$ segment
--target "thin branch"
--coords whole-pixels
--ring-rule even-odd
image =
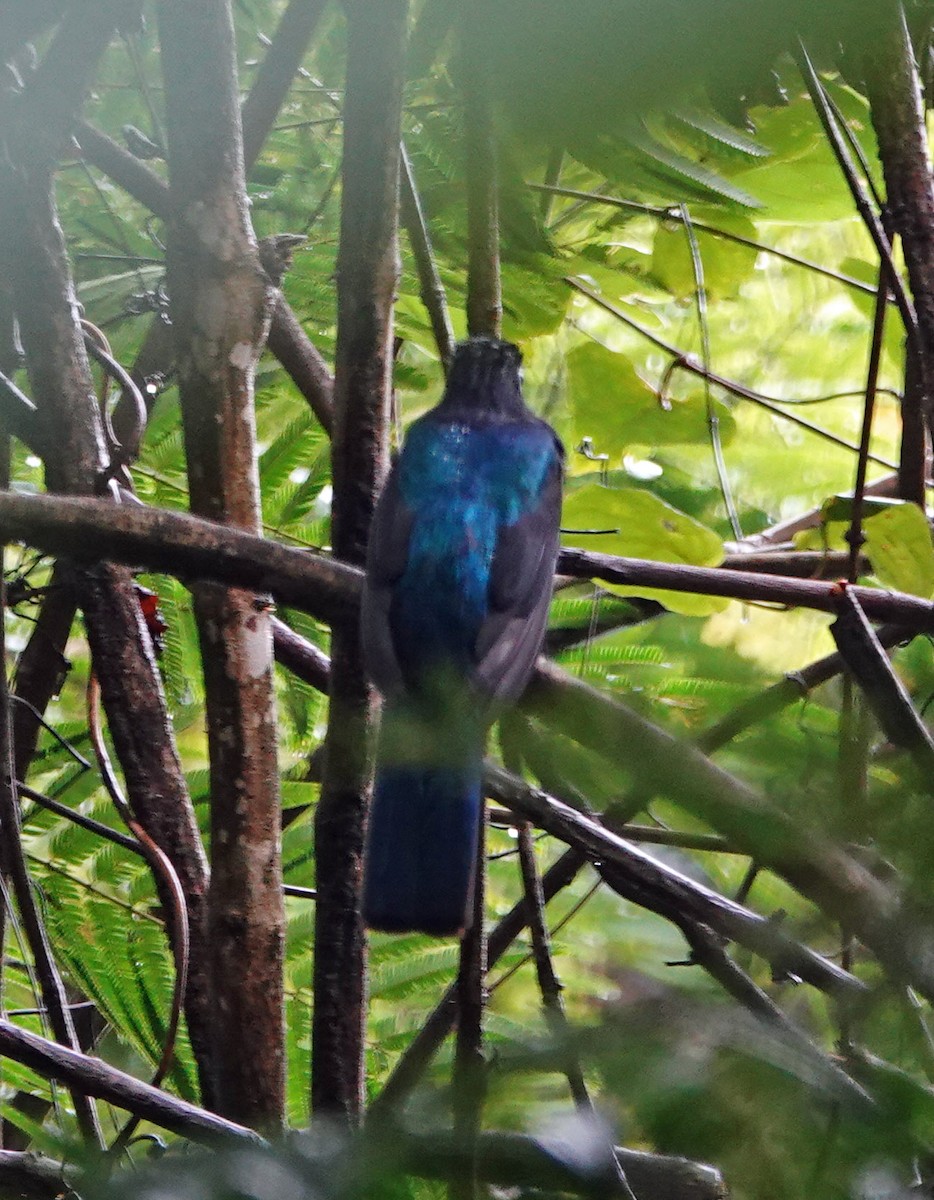
[[[859,684],[880,725],[891,742],[908,750],[917,765],[922,785],[930,789],[934,786],[934,739],[913,706],[910,696],[894,670],[851,587],[838,587],[838,618],[831,627],[831,632],[849,671]]]
[[[866,985],[828,960],[794,941],[772,922],[676,872],[580,812],[498,768],[487,765],[486,785],[492,797],[530,820],[592,861],[611,888],[635,903],[678,923],[682,919],[700,923],[764,956],[780,975],[792,974],[841,999],[863,996]]]
[[[911,340],[910,353],[916,360],[910,373],[913,389],[930,425],[934,425],[934,256],[931,245],[931,230],[934,225],[934,196],[924,101],[910,34],[902,4],[879,5],[873,47],[864,64],[867,89],[887,193],[887,216],[893,233],[900,237],[917,316],[919,337]],[[903,457],[914,462],[914,479],[924,454],[924,436],[917,424],[907,421],[902,436],[914,439],[910,447],[903,446]],[[912,498],[923,500],[915,490]]]
[[[695,230],[774,256],[791,264],[825,276],[846,286],[873,296],[876,290],[869,284],[816,263],[760,242],[696,219],[692,215],[691,220]],[[529,182],[525,185],[544,194],[567,197],[651,216],[661,221],[683,221],[683,215],[678,207],[663,208],[620,198],[558,186]]]
[[[408,237],[418,276],[421,298],[429,317],[442,365],[446,374],[453,356],[455,341],[445,290],[438,269],[410,158],[403,143],[401,149],[401,215]]]
[[[725,465],[718,417],[713,404],[710,385],[711,361],[707,298],[702,255],[687,205],[681,202],[679,208],[688,242],[694,278],[695,301],[700,337],[706,419],[713,458],[722,500],[735,539],[741,540],[743,536]]]
[[[495,6],[490,0],[465,7],[460,18],[461,52],[459,81],[464,105],[464,171],[466,190],[467,225],[467,328],[470,335],[499,336],[502,322],[502,304],[499,243],[499,209],[497,147],[492,113],[488,58],[483,45],[483,33],[494,18]]]
[[[243,152],[247,168],[257,160],[274,121],[286,98],[325,8],[328,0],[290,0],[241,108]]]
[[[790,673],[777,683],[738,705],[715,724],[696,737],[695,744],[708,755],[725,745],[747,729],[762,722],[785,707],[807,696],[809,692],[840,674],[847,667],[841,653],[834,653],[812,663],[798,671]],[[889,648],[905,640],[905,631],[896,626],[884,626],[876,632],[881,646]]]
[[[767,396],[757,391],[712,371],[707,371],[690,357],[634,320],[617,306],[613,304],[580,280],[567,275],[564,280],[571,288],[585,296],[669,355],[675,360],[675,366],[698,377],[706,379],[727,391],[762,408],[776,416],[810,432],[835,445],[857,453],[859,446],[781,407],[781,401]],[[869,454],[869,460],[894,471],[897,465],[877,455]]]
[[[849,547],[848,577],[850,584],[855,584],[859,571],[860,552],[865,539],[862,526],[865,488],[869,453],[886,314],[886,297],[888,293],[888,269],[883,263],[880,268],[868,367],[859,452],[853,491],[852,513],[849,528],[845,536]]]
[[[904,323],[908,338],[918,354],[922,352],[917,314],[892,257],[891,243],[880,216],[875,212],[862,184],[835,116],[828,102],[823,85],[814,68],[806,49],[801,44],[798,56],[798,65],[831,148],[843,174],[858,212],[877,250],[880,260],[887,268],[895,300]]]
[[[68,1086],[127,1110],[152,1123],[198,1143],[217,1145],[231,1142],[259,1146],[264,1142],[252,1131],[178,1098],[173,1097],[95,1058],[66,1048],[0,1019],[0,1053]]]
[[[382,1090],[372,1103],[368,1115],[370,1120],[390,1120],[401,1110],[406,1097],[415,1086],[457,1019],[458,1002],[456,984],[451,985],[397,1061]],[[507,951],[526,926],[528,914],[523,898],[491,930],[488,938],[487,969],[491,969]],[[547,903],[573,882],[586,862],[577,851],[568,850],[542,876],[542,902]]]
[[[713,932],[701,925],[685,922],[682,931],[690,947],[692,961],[708,972],[734,1000],[776,1030],[779,1035],[815,1072],[827,1090],[860,1112],[870,1115],[875,1108],[870,1095],[824,1052],[728,955],[721,941]]]
[[[54,959],[51,946],[33,890],[22,846],[19,805],[16,792],[11,740],[11,716],[5,666],[5,640],[4,621],[0,619],[0,827],[3,831],[3,870],[9,874],[39,983],[43,1004],[56,1039],[73,1050],[80,1048],[61,976]],[[73,1088],[72,1097],[78,1126],[85,1141],[91,1148],[103,1148],[103,1139],[97,1114],[87,1095],[78,1088]],[[0,618],[4,615],[5,593],[0,581]],[[2,576],[2,551],[0,551],[0,580]]]
[[[564,1052],[564,1071],[577,1109],[588,1117],[594,1117],[594,1108],[579,1061],[568,1045],[569,1025],[561,996],[562,987],[554,967],[545,913],[545,902],[535,856],[535,848],[529,824],[523,820],[518,828],[518,852],[537,979],[543,1007],[550,1032],[556,1043]]]

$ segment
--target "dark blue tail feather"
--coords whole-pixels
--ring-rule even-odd
[[[416,931],[439,936],[460,934],[470,923],[470,911],[481,814],[480,756],[473,767],[386,766],[378,768],[367,843],[363,907],[365,923],[372,929],[390,932]]]

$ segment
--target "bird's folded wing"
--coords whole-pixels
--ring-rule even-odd
[[[477,661],[475,683],[481,692],[487,694],[498,703],[511,703],[521,694],[534,666],[546,627],[559,540],[562,482],[561,460],[558,454],[548,472],[537,504],[513,524],[500,526],[492,564],[489,589],[490,612],[483,624],[476,646]]]

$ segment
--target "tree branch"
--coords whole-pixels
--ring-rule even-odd
[[[345,0],[348,35],[340,239],[338,257],[338,318],[335,369],[332,536],[335,554],[349,563],[362,566],[371,517],[387,462],[392,359],[392,310],[398,274],[397,220],[402,98],[408,0],[382,0],[376,7],[365,0]],[[364,831],[372,771],[371,749],[377,709],[376,698],[363,669],[357,616],[346,614],[332,625],[332,665],[324,776],[315,818],[317,884],[312,1041],[312,1109],[354,1126],[360,1119],[364,1084],[363,1047],[366,1004],[366,941],[359,908]]]
[[[108,1065],[96,1058],[65,1048],[0,1019],[0,1053],[40,1073],[133,1113],[146,1120],[196,1142],[217,1145],[232,1141],[261,1146],[263,1141],[252,1131],[180,1099],[175,1098]]]
[[[260,526],[260,501],[255,448],[254,371],[265,342],[272,299],[250,223],[244,173],[233,22],[229,0],[205,0],[194,7],[185,0],[163,0],[159,9],[161,60],[164,75],[171,211],[167,234],[167,269],[192,511],[258,533]],[[285,921],[282,894],[279,784],[269,611],[245,590],[198,582],[193,588],[205,683],[211,786],[211,876],[208,905],[216,1106],[230,1117],[270,1132],[284,1121],[285,1052],[282,971]]]

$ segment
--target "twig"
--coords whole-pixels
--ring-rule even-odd
[[[858,575],[861,549],[865,539],[862,526],[864,494],[880,361],[881,357],[886,311],[886,299],[888,292],[888,268],[884,263],[880,265],[865,395],[861,435],[853,493],[852,514],[846,537],[849,547],[848,577],[851,584],[855,584]]]
[[[702,368],[707,427],[721,496],[734,537],[738,541],[742,539],[743,534],[726,470],[719,427],[719,418],[716,413],[711,394],[711,360],[707,300],[702,256],[687,205],[683,202],[678,206],[687,238],[693,269],[695,302],[700,335]]]
[[[405,1100],[457,1019],[458,1006],[456,984],[452,984],[399,1058],[391,1074],[369,1109],[369,1119],[391,1119],[400,1111]],[[527,910],[524,900],[520,900],[489,933],[487,968],[492,968],[506,952],[526,926]],[[542,879],[543,902],[547,903],[574,880],[586,861],[577,851],[568,850],[546,872]]]
[[[256,161],[276,117],[286,97],[326,6],[328,0],[290,0],[241,108],[243,152],[247,168]]]
[[[190,934],[185,894],[178,876],[169,858],[136,819],[120,788],[104,741],[100,723],[100,691],[93,669],[88,680],[86,699],[89,732],[103,782],[113,804],[138,843],[141,852],[165,894],[171,899],[171,923],[165,922],[170,931],[175,973],[170,1012],[164,1036],[163,1047],[151,1084],[155,1087],[161,1084],[172,1062],[184,1001],[189,970]],[[138,1124],[138,1117],[130,1118],[109,1149],[110,1156],[118,1156],[127,1145]]]
[[[561,997],[562,986],[554,969],[545,914],[545,907],[540,878],[535,858],[535,848],[528,822],[521,821],[518,830],[518,847],[524,897],[538,984],[547,1023],[552,1036],[564,1053],[564,1071],[577,1109],[590,1117],[594,1116],[593,1104],[579,1062],[568,1045],[569,1026]]]
[[[765,396],[757,391],[712,371],[707,371],[687,355],[634,320],[617,306],[613,304],[580,280],[567,275],[564,280],[570,287],[588,298],[676,360],[677,367],[701,378],[708,378],[710,382],[823,439],[847,450],[858,452],[857,445],[781,407],[781,402]],[[869,454],[870,461],[895,471],[896,465],[877,455]]]
[[[401,216],[407,232],[418,276],[421,298],[429,317],[442,365],[446,374],[454,353],[455,339],[444,287],[437,266],[425,216],[416,186],[411,160],[403,143],[401,149]]]
[[[924,103],[910,33],[901,3],[881,4],[874,13],[872,52],[867,54],[864,65],[868,95],[887,192],[887,215],[892,231],[899,235],[912,291],[918,326],[916,331],[909,330],[910,352],[917,360],[911,377],[930,425],[934,419],[934,259],[929,234],[934,223],[934,197]],[[924,452],[923,433],[908,455],[916,464]],[[918,427],[909,425],[904,432],[918,438]],[[913,498],[924,501],[916,492]]]
[[[467,227],[467,328],[470,335],[500,336],[502,305],[499,244],[499,210],[497,148],[492,116],[491,89],[488,78],[489,66],[481,35],[494,17],[495,6],[488,0],[463,9],[460,26],[461,50],[459,82],[464,104],[464,171],[466,187]]]
[[[745,730],[761,722],[790,704],[803,698],[812,690],[840,674],[847,667],[842,654],[834,653],[812,663],[798,671],[787,675],[777,683],[738,705],[715,724],[696,737],[695,742],[699,749],[709,754],[722,747]],[[876,632],[881,646],[889,648],[905,640],[905,633],[900,627],[884,626]]]
[[[693,226],[697,230],[778,258],[791,264],[825,276],[846,286],[870,295],[875,295],[875,289],[869,284],[816,263],[728,230],[722,229],[692,217]],[[661,221],[684,221],[679,207],[663,208],[621,198],[559,186],[528,182],[526,186],[545,194],[572,198],[591,203],[604,205],[651,216]]]
[[[797,58],[799,67],[832,150],[840,167],[858,212],[875,246],[881,261],[887,268],[895,300],[903,320],[908,338],[917,353],[923,353],[922,349],[917,314],[892,257],[890,240],[861,183],[834,114],[829,106],[823,86],[803,45],[800,45]]]
[[[5,666],[5,644],[4,621],[0,619],[0,825],[4,832],[4,871],[9,873],[40,987],[42,1001],[56,1039],[76,1052],[79,1046],[63,983],[53,956],[50,943],[32,887],[21,840],[19,804],[16,793],[10,734],[10,708]],[[73,1087],[72,1096],[78,1126],[87,1144],[94,1149],[103,1148],[103,1139],[96,1111],[87,1094]],[[0,618],[5,610],[5,591],[2,580],[2,550],[0,550]]]
[[[736,963],[731,960],[718,937],[702,925],[686,922],[681,927],[690,947],[692,960],[709,973],[733,999],[775,1029],[783,1039],[815,1069],[829,1091],[853,1105],[857,1111],[871,1113],[874,1107],[870,1095],[840,1067],[830,1059]]]
[[[501,770],[487,765],[486,784],[491,795],[590,859],[613,889],[638,904],[677,922],[683,918],[699,922],[766,957],[780,974],[790,973],[840,998],[863,995],[865,985],[824,958],[794,941],[767,919],[689,879],[646,854],[593,819]]]

